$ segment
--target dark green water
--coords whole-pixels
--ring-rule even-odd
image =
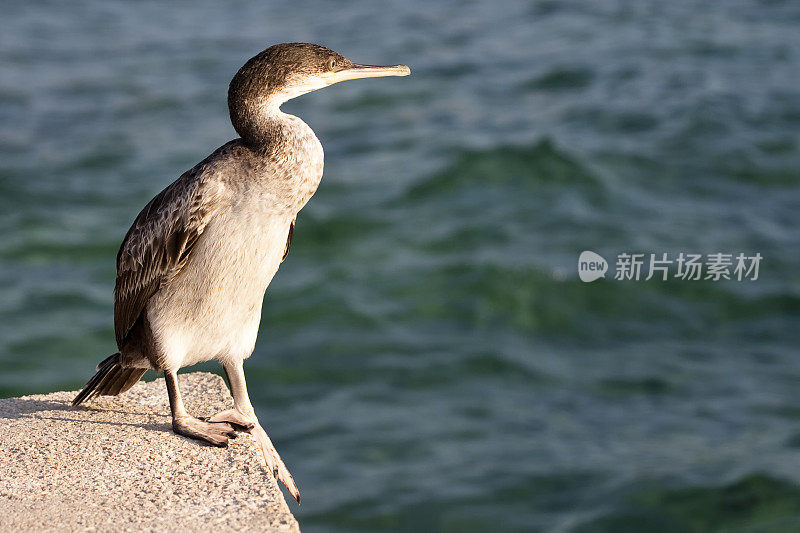
[[[0,28],[0,396],[79,388],[101,358],[114,351],[112,309],[115,252],[134,216],[155,193],[233,135],[224,101],[229,80],[243,61],[273,42],[317,41],[365,63],[408,63],[412,78],[356,81],[308,95],[284,107],[312,125],[326,148],[326,174],[320,189],[298,221],[291,253],[268,291],[258,345],[246,368],[257,410],[303,491],[303,506],[294,509],[304,531],[795,531],[800,529],[800,235],[800,5],[787,0],[710,2],[589,1],[333,3],[305,0],[281,6],[258,2],[143,3],[103,2],[8,2]],[[761,275],[755,282],[578,280],[577,257],[585,249],[612,259],[619,253],[762,253]]]

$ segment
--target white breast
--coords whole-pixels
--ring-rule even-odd
[[[220,214],[205,230],[184,270],[167,286],[163,288],[149,301],[147,312],[155,339],[167,359],[167,368],[179,368],[210,359],[233,360],[246,358],[252,353],[257,335],[264,293],[281,263],[291,221],[287,216],[260,217],[253,213],[232,210]]]

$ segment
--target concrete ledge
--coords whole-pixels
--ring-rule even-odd
[[[239,531],[243,530],[294,532],[300,531],[273,477],[266,474],[257,455],[256,444],[250,434],[240,434],[227,449],[208,446],[173,434],[164,379],[148,383],[141,382],[119,397],[102,397],[75,409],[69,404],[77,392],[64,392],[0,400],[0,531]],[[207,416],[233,405],[225,383],[219,376],[207,373],[192,373],[179,376],[186,407],[194,416]]]

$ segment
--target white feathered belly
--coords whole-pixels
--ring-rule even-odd
[[[165,369],[176,369],[212,359],[223,361],[246,359],[253,351],[260,321],[264,293],[282,261],[291,220],[284,215],[267,215],[260,213],[237,214],[232,211],[218,217],[208,226],[196,245],[189,262],[175,279],[160,290],[148,303],[147,313],[156,343],[165,358]]]

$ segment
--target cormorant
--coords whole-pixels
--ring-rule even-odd
[[[405,65],[373,66],[355,64],[329,48],[307,43],[287,43],[271,46],[249,60],[232,79],[228,93],[229,118],[240,137],[222,146],[155,196],[142,210],[127,233],[117,254],[114,315],[116,341],[119,351],[98,364],[97,371],[73,401],[74,406],[98,395],[116,395],[131,388],[149,368],[164,372],[175,433],[225,447],[236,430],[247,430],[256,438],[265,464],[299,502],[298,488],[253,411],[246,386],[242,362],[251,355],[256,340],[264,292],[288,252],[296,217],[317,189],[323,173],[323,148],[311,128],[299,118],[281,111],[280,106],[288,100],[335,83],[358,78],[409,75],[411,70]],[[189,415],[183,404],[176,375],[180,368],[211,359],[220,361],[227,375],[235,407],[202,420]]]

